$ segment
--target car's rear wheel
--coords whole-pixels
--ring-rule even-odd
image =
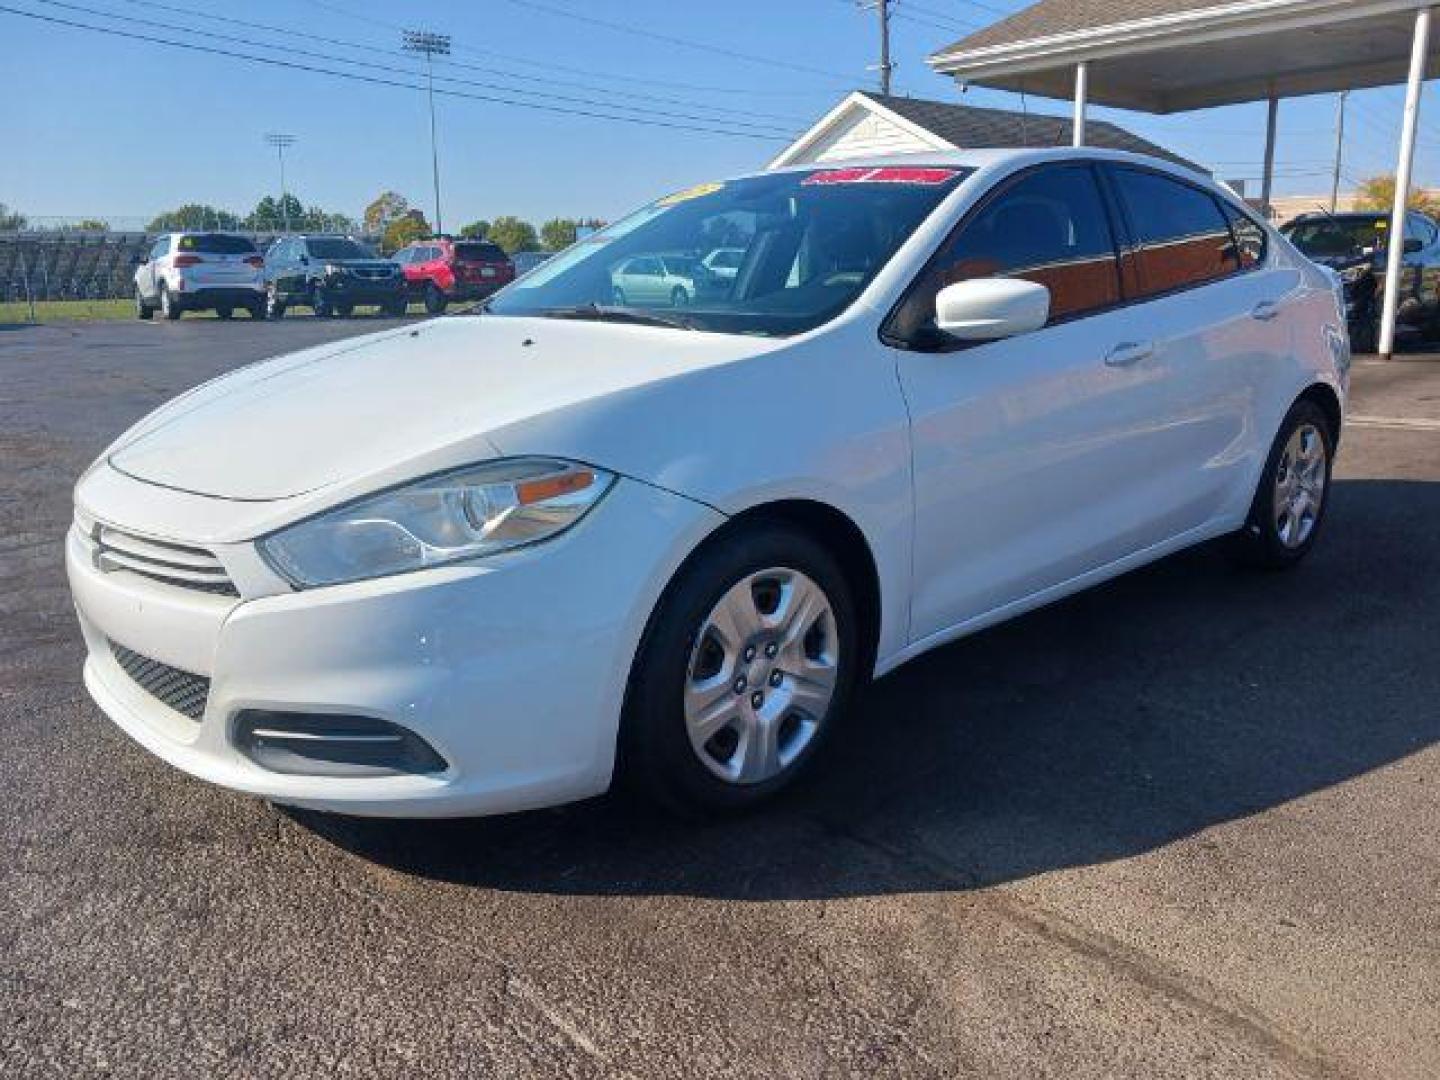
[[[424,294],[424,305],[427,312],[432,315],[440,315],[445,311],[448,301],[444,294],[432,281],[426,286]]]
[[[263,298],[248,302],[247,310],[252,320],[264,320],[267,316],[267,302]]]
[[[329,299],[323,287],[317,284],[313,287],[311,295],[311,305],[314,315],[321,318],[327,318],[331,315],[332,311]]]
[[[667,590],[651,620],[632,672],[621,736],[619,769],[624,780],[672,808],[689,812],[738,810],[760,803],[791,783],[809,764],[849,704],[858,674],[860,653],[856,610],[850,586],[836,558],[806,533],[781,525],[762,525],[711,544],[690,561]]]
[[[334,305],[335,313],[342,317],[350,317],[353,313],[354,309],[354,305],[349,303],[344,303]]]
[[[233,308],[228,305],[221,305],[216,307],[216,314],[219,319],[228,320],[232,318],[233,314]]]
[[[1266,568],[1281,569],[1296,565],[1312,548],[1323,523],[1331,481],[1335,437],[1329,416],[1313,401],[1303,398],[1291,408],[1280,428],[1267,459],[1246,524],[1237,538],[1240,555],[1249,563]]]
[[[154,309],[144,301],[143,297],[137,286],[134,299],[136,316],[142,320],[152,320],[154,313]]]
[[[166,320],[173,321],[178,320],[182,313],[181,305],[175,299],[166,285],[161,284],[159,297],[160,303],[160,310]]]
[[[406,314],[407,304],[404,300],[396,300],[388,303],[382,309],[385,315],[389,317],[396,318],[402,317]]]

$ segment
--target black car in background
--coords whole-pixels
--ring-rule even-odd
[[[1344,285],[1351,342],[1355,352],[1370,353],[1377,349],[1391,221],[1388,214],[1373,212],[1319,213],[1304,214],[1286,223],[1280,231],[1303,253],[1313,261],[1337,271]],[[1440,225],[1426,215],[1411,210],[1406,217],[1397,331],[1403,328],[1430,338],[1440,329]]]
[[[379,257],[355,238],[333,235],[301,235],[278,238],[266,254],[266,305],[269,318],[282,318],[287,308],[297,305],[309,306],[318,317],[349,316],[358,305],[376,305],[388,316],[404,315],[408,301],[405,278],[396,262]]]

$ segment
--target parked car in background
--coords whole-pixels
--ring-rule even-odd
[[[667,253],[639,255],[617,263],[611,273],[612,299],[616,305],[625,306],[632,303],[644,306],[663,304],[673,307],[687,307],[697,294],[696,268],[698,262],[692,256]]]
[[[655,202],[502,291],[474,318],[439,319],[241,368],[185,394],[123,433],[78,480],[65,564],[88,651],[84,681],[101,708],[147,749],[203,779],[285,803],[353,814],[439,816],[511,811],[595,796],[620,776],[672,807],[715,812],[749,807],[781,791],[813,762],[866,681],[930,650],[1203,541],[1224,537],[1245,560],[1275,570],[1299,564],[1321,535],[1350,373],[1337,283],[1210,179],[1160,160],[1090,148],[956,152],[784,169],[699,186]],[[614,301],[615,266],[666,265],[676,245],[698,249],[722,227],[743,233],[747,268],[724,300],[680,306],[662,289]],[[1271,595],[1297,619],[1315,592],[1345,588],[1321,572]],[[1165,643],[1168,664],[1199,641]]]
[[[266,305],[270,318],[281,318],[289,308],[298,305],[309,306],[318,317],[349,316],[358,305],[375,305],[390,317],[404,315],[409,300],[405,278],[394,261],[377,256],[370,248],[352,237],[329,234],[288,236],[276,240],[267,252]]]
[[[159,237],[137,264],[134,275],[136,316],[141,319],[151,319],[158,309],[167,320],[179,319],[184,311],[214,310],[221,319],[229,319],[236,308],[245,308],[253,318],[265,317],[264,259],[254,242],[245,236],[218,232],[176,232]]]
[[[412,296],[421,299],[430,314],[442,314],[450,302],[484,298],[514,280],[516,272],[513,262],[499,246],[488,241],[436,237],[415,242],[396,252],[393,257],[402,269]]]
[[[519,277],[532,271],[553,257],[553,253],[541,251],[527,251],[514,253],[511,257],[516,276]]]
[[[1311,260],[1336,271],[1344,284],[1350,340],[1356,352],[1373,353],[1378,343],[1391,222],[1388,214],[1372,212],[1327,213],[1323,211],[1299,216],[1283,225],[1282,234]],[[1406,219],[1397,326],[1433,339],[1440,330],[1440,225],[1423,213],[1409,211]]]

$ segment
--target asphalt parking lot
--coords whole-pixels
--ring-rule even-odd
[[[435,824],[371,823],[284,811],[189,780],[132,745],[86,698],[78,678],[82,653],[60,566],[72,480],[111,437],[165,397],[244,362],[389,323],[301,318],[278,323],[122,323],[0,329],[0,1076],[1065,1077],[1437,1077],[1440,1065],[1440,358],[1359,362],[1326,536],[1298,573],[1265,577],[1233,569],[1216,549],[1196,550],[919,660],[878,684],[819,776],[769,812],[709,827],[684,827],[617,798],[510,818]]]

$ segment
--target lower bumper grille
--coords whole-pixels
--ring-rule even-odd
[[[199,721],[205,711],[211,680],[202,676],[180,670],[143,656],[112,642],[111,649],[119,666],[139,687],[173,710],[195,721]]]

